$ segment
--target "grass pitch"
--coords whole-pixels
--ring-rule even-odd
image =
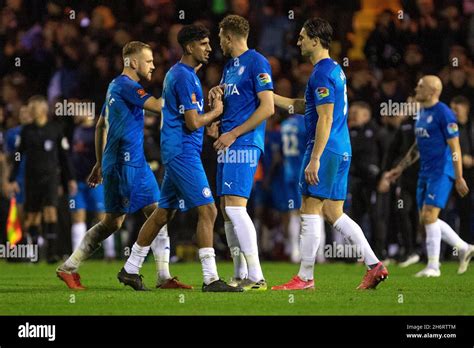
[[[142,271],[146,285],[154,290],[149,292],[136,292],[118,282],[116,276],[124,261],[110,263],[92,260],[84,263],[80,272],[87,291],[72,291],[55,276],[55,266],[44,264],[13,264],[0,261],[0,315],[474,315],[474,266],[461,276],[456,275],[457,263],[443,263],[441,278],[416,279],[412,275],[424,267],[421,263],[405,269],[394,266],[389,267],[390,277],[374,291],[355,291],[364,274],[366,268],[362,265],[337,263],[317,265],[315,273],[316,291],[277,291],[234,293],[203,293],[200,263],[171,264],[171,272],[183,281],[194,286],[195,290],[189,291],[155,289],[154,262],[145,263]],[[298,270],[298,266],[286,263],[263,263],[263,270],[270,286],[288,281]],[[232,264],[228,262],[218,262],[218,269],[222,279],[229,279],[232,274]]]

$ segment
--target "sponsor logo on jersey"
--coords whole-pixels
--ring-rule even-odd
[[[452,135],[457,133],[458,131],[458,127],[457,123],[449,123],[447,126],[448,133]]]
[[[191,98],[193,104],[197,105],[200,112],[204,111],[203,110],[204,103],[203,100],[199,101],[197,101],[197,98],[195,93],[192,93]]]
[[[225,84],[224,95],[226,97],[230,95],[234,95],[235,94],[240,95],[236,84]]]
[[[260,87],[261,86],[267,85],[265,84],[271,83],[271,78],[269,74],[267,73],[261,73],[257,76]]]
[[[322,99],[329,96],[330,93],[328,88],[324,87],[318,87],[316,90],[317,97],[318,99]]]
[[[415,130],[415,135],[418,137],[424,138],[428,138],[430,137],[428,132],[427,129],[421,127],[417,127]]]

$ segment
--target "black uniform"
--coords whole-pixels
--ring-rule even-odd
[[[378,138],[379,134],[379,128],[375,122],[370,122],[360,127],[351,127],[350,132],[352,151],[352,158],[350,172],[351,215],[356,222],[361,226],[364,215],[368,214],[370,222],[370,227],[372,238],[375,238],[377,219],[375,206],[376,204],[376,191],[377,179],[380,173],[381,157]]]
[[[399,228],[395,214],[395,188],[391,187],[388,193],[377,192],[376,199],[376,212],[377,220],[374,238],[374,252],[382,258],[386,258],[388,255],[388,244],[397,242],[396,239],[396,232]],[[398,128],[390,124],[387,124],[379,128],[378,142],[381,159],[381,168],[384,168],[385,157],[398,130]]]
[[[20,153],[20,160],[26,160],[25,171],[25,212],[40,212],[44,206],[56,206],[58,197],[58,190],[60,170],[65,182],[74,179],[71,162],[68,153],[69,145],[67,140],[63,135],[60,125],[54,122],[47,122],[44,126],[40,127],[35,123],[24,126],[20,134],[20,139],[15,156]],[[19,166],[20,161],[14,161],[15,165],[10,176],[10,182],[14,182]]]
[[[400,230],[399,241],[404,250],[405,257],[415,253],[416,239],[416,234],[418,227],[418,211],[416,203],[416,196],[417,182],[419,167],[419,160],[405,170],[402,174],[395,187],[395,196],[394,213]],[[385,157],[383,166],[383,170],[387,171],[395,167],[398,163],[406,154],[410,148],[415,142],[415,134],[414,129],[415,121],[410,118],[403,121],[395,134]]]

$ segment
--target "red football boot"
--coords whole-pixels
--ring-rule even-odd
[[[358,290],[371,289],[375,289],[380,282],[384,280],[388,277],[388,272],[387,270],[382,263],[383,262],[379,262],[373,269],[367,271],[361,283],[357,288]]]
[[[157,283],[156,288],[163,289],[184,289],[189,290],[193,289],[193,287],[180,282],[177,277],[172,277],[174,278],[167,279],[164,283],[158,284]]]
[[[276,286],[274,286],[270,289],[275,290],[314,290],[314,280],[310,280],[306,281],[302,280],[298,275],[296,275],[288,282],[284,284]]]
[[[58,277],[59,278],[66,283],[66,284],[70,289],[79,290],[85,290],[86,288],[81,284],[80,279],[80,275],[78,274],[79,273],[59,271],[59,269],[56,273]]]

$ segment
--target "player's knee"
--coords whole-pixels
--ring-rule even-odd
[[[84,210],[80,209],[80,210],[73,211],[71,214],[71,222],[74,223],[78,223],[85,222],[86,218],[86,215]]]
[[[427,225],[436,222],[437,218],[437,217],[434,211],[430,209],[423,209],[421,213],[421,221],[423,225]]]
[[[46,223],[56,223],[57,221],[57,211],[55,207],[45,207],[43,214],[44,214],[44,219]]]
[[[322,215],[325,221],[330,222],[328,223],[333,224],[335,220],[334,215],[331,209],[326,206],[323,206],[322,211]]]
[[[116,231],[120,229],[122,225],[123,221],[123,219],[121,218],[108,218],[106,217],[103,221],[104,226],[108,229],[106,230],[111,233]]]
[[[203,218],[210,221],[215,221],[215,220],[217,216],[217,209],[215,205],[216,204],[209,204],[199,207],[199,212],[200,218]]]
[[[330,224],[333,225],[337,219],[333,213],[331,211],[323,209],[323,214],[322,214],[325,221],[326,221]]]
[[[149,219],[155,224],[157,228],[166,225],[169,221],[171,221],[174,216],[175,210],[171,210],[158,207],[157,207]]]

